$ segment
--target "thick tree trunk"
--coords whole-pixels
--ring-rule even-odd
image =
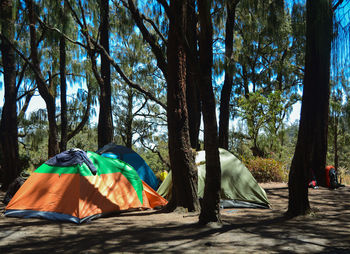
[[[199,137],[200,126],[201,120],[201,104],[199,94],[199,88],[200,74],[198,54],[199,54],[197,47],[198,43],[197,28],[197,21],[195,0],[189,0],[187,8],[187,28],[186,37],[190,52],[188,52],[186,59],[186,97],[188,109],[190,140],[192,149],[200,150]]]
[[[194,160],[194,156],[191,149],[189,136],[188,117],[186,95],[186,57],[185,50],[183,45],[184,41],[185,24],[186,16],[186,0],[171,0],[170,5],[170,11],[174,14],[170,20],[167,57],[168,57],[168,73],[167,94],[168,108],[167,112],[168,124],[168,134],[169,138],[168,143],[171,167],[173,174],[173,195],[170,204],[174,206],[169,208],[183,207],[191,211],[195,211],[199,209],[199,205],[197,195],[197,170]]]
[[[219,146],[223,148],[228,149],[229,125],[229,106],[231,94],[233,83],[232,56],[233,48],[233,33],[235,18],[235,13],[236,7],[239,1],[240,0],[236,0],[231,2],[231,1],[227,2],[227,13],[226,26],[225,49],[225,77],[224,82],[221,93],[220,109],[219,124]]]
[[[206,154],[206,174],[204,194],[201,211],[199,218],[199,224],[206,224],[210,222],[220,222],[220,210],[219,206],[220,198],[221,174],[219,155],[218,144],[217,122],[216,117],[216,106],[212,83],[213,48],[213,31],[211,18],[210,14],[211,0],[200,0],[199,5],[200,33],[200,57],[201,81],[200,90],[203,109],[204,131],[204,143]]]
[[[112,118],[111,95],[111,83],[110,66],[110,62],[106,56],[103,53],[101,56],[101,77],[103,80],[103,84],[100,84],[100,95],[99,100],[100,104],[100,108],[98,124],[98,147],[100,148],[109,143],[113,141],[113,125]],[[101,19],[100,32],[101,36],[100,43],[109,55],[109,1],[104,1],[100,0],[100,11]]]
[[[3,175],[0,176],[0,180],[2,183],[2,189],[6,190],[11,182],[17,177],[20,172],[17,164],[19,156],[18,151],[18,140],[17,117],[17,107],[16,102],[17,96],[16,79],[16,75],[15,52],[8,41],[13,42],[14,38],[14,22],[15,18],[13,14],[13,1],[9,0],[3,0],[0,5],[1,29],[2,36],[6,37],[8,40],[2,39],[0,47],[1,47],[2,60],[4,85],[5,89],[4,99],[5,99],[3,107],[0,128],[0,150],[2,158],[1,166]]]
[[[324,184],[325,180],[325,167],[327,147],[328,116],[329,104],[330,55],[332,35],[332,14],[331,1],[327,0],[313,1],[307,0],[306,42],[305,71],[300,123],[297,143],[289,175],[289,198],[288,215],[293,216],[306,214],[310,209],[308,198],[308,181],[310,180],[311,170],[313,171],[319,184]]]
[[[36,22],[33,3],[32,0],[26,0],[27,7],[28,11],[30,26],[30,44],[31,50],[32,66],[40,95],[44,100],[46,104],[49,124],[49,129],[48,152],[48,157],[51,157],[59,153],[59,147],[57,137],[56,111],[55,96],[51,94],[49,89],[46,84],[40,69],[40,63],[37,49],[36,30],[35,26]]]

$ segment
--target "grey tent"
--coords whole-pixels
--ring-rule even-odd
[[[227,150],[219,148],[220,155],[221,171],[221,207],[227,208],[230,207],[246,207],[269,208],[269,202],[263,188],[261,188],[253,176],[243,163]],[[198,195],[201,199],[204,195],[205,175],[205,151],[199,151],[196,156],[196,162],[198,169]],[[169,200],[171,196],[172,182],[172,174],[170,172],[156,192]]]

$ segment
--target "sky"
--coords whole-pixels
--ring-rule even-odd
[[[39,96],[38,91],[36,94],[31,100],[28,110],[28,112],[36,111],[36,110],[45,108],[45,103],[43,99]],[[300,118],[300,112],[301,104],[300,102],[293,105],[293,110],[291,114],[288,123],[293,123]],[[343,18],[344,16],[345,23],[342,24],[349,23],[345,21],[350,20],[349,15],[349,10],[350,6],[348,3],[345,7],[341,6],[341,11]],[[3,77],[4,76],[0,75],[0,107],[2,107],[4,102],[4,94]],[[289,0],[285,2],[288,4],[290,5],[296,0]],[[91,121],[93,122],[97,122],[98,115],[94,117],[96,118]],[[67,93],[74,94],[76,91],[71,90]],[[343,2],[347,3],[350,1],[345,1]],[[98,112],[98,110],[95,111]]]
[[[44,100],[39,96],[38,92],[36,92],[34,96],[33,96],[31,100],[27,111],[27,115],[31,112],[37,111],[39,109],[45,109],[46,107]],[[300,119],[300,113],[301,103],[299,102],[295,104],[293,106],[293,110],[290,116],[288,123],[291,124]],[[0,107],[2,107],[4,102],[4,89],[3,84],[0,89]],[[91,123],[97,123],[98,119],[98,114],[91,119]],[[3,82],[3,77],[4,76],[0,75],[0,82]],[[73,94],[77,91],[70,91],[68,92],[69,94]],[[96,112],[99,112],[98,108],[96,108]]]

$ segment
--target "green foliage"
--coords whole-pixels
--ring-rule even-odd
[[[283,163],[280,162],[270,158],[263,158],[257,157],[250,160],[245,162],[245,163],[247,167],[258,182],[283,182],[287,181],[287,174],[284,167]]]
[[[165,170],[169,171],[170,169],[168,165],[170,164],[168,150],[168,145],[163,135],[158,137],[154,137],[151,139],[152,143],[153,144],[147,144],[143,143],[143,147],[139,149],[137,149],[137,151],[140,155],[146,162],[148,164],[155,174],[159,173]]]
[[[231,115],[237,119],[239,113],[239,120],[230,134],[230,149],[241,158],[255,162],[251,147],[259,147],[270,160],[282,161],[287,166],[294,154],[297,126],[285,126],[284,122],[290,113],[292,105],[299,100],[297,88],[303,76],[305,37],[305,5],[294,3],[291,11],[287,9],[282,0],[247,0],[238,2],[234,31],[234,52],[230,59],[225,59],[224,52],[226,1],[214,1],[212,11],[214,26],[214,80],[217,84],[216,91],[219,92],[226,63],[234,75],[234,92],[231,99]],[[113,97],[114,142],[118,144],[126,144],[128,139],[155,172],[167,169],[168,157],[166,118],[166,112],[156,104],[151,102],[143,95],[128,86],[115,71],[112,71]],[[157,66],[157,61],[150,47],[144,40],[129,11],[121,1],[114,1],[110,9],[110,53],[130,80],[155,94],[159,100],[166,104],[165,79]],[[87,100],[86,87],[91,92],[94,101],[92,106],[98,106],[98,85],[91,69],[91,63],[86,49],[67,41],[67,75],[68,85],[76,91],[68,101],[68,113],[69,131],[74,129],[82,119]],[[99,41],[99,2],[82,1],[88,27],[87,31],[79,31],[79,26],[64,1],[35,1],[38,17],[50,26],[64,31],[67,36],[82,43],[86,43],[82,37],[81,32],[88,32]],[[19,120],[20,144],[20,154],[29,160],[30,168],[35,168],[47,160],[47,148],[48,126],[46,111],[41,110]],[[42,26],[37,25],[38,50],[44,79],[47,80],[49,71],[53,78],[53,87],[59,97],[59,34]],[[166,56],[169,20],[159,1],[148,0],[146,1],[134,1],[141,14],[145,25]],[[16,33],[16,46],[26,57],[30,57],[29,33],[27,13],[24,2],[17,8]],[[68,142],[67,149],[74,147],[93,151],[97,150],[97,129],[86,125],[83,131]],[[350,151],[346,146],[350,140],[348,123],[350,118],[344,113],[343,134],[340,140],[342,155],[340,159],[341,165],[347,165]],[[30,89],[35,89],[34,74],[31,68],[27,67],[17,95],[22,96]],[[69,1],[81,21],[82,14],[76,1]],[[25,63],[17,54],[18,74],[22,69]],[[57,105],[57,124],[60,125],[59,115],[60,109]],[[96,53],[98,68],[100,64],[99,54]],[[350,112],[350,105],[341,109]],[[23,105],[24,96],[18,105]]]
[[[339,169],[340,168],[344,168],[344,170],[349,172],[350,168],[349,166],[350,150],[349,146],[350,138],[350,105],[348,101],[349,95],[349,82],[346,77],[343,71],[340,76],[331,82],[332,86],[331,89],[329,117],[328,128],[328,143],[327,164],[337,165]]]
[[[28,169],[30,169],[30,163],[31,157],[30,159],[29,155],[25,154],[19,154],[19,160],[18,167],[20,174],[25,175],[28,173]]]
[[[161,161],[158,155],[149,150],[145,150],[144,152],[140,153],[141,156],[146,162],[155,174],[162,172],[164,170],[170,171],[167,165]]]
[[[91,151],[95,152],[97,149],[97,129],[86,126],[83,130],[70,140],[67,145],[67,149],[76,148],[83,149],[81,150],[87,151]]]

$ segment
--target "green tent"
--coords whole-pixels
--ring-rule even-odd
[[[219,150],[220,154],[221,172],[221,207],[227,208],[230,207],[248,207],[269,208],[269,203],[266,194],[263,188],[261,188],[250,172],[241,161],[228,151],[220,148]],[[205,175],[205,151],[199,151],[196,156],[196,162],[198,169],[198,195],[201,199],[204,195]],[[171,171],[156,192],[162,196],[168,199],[171,197],[172,181]]]

